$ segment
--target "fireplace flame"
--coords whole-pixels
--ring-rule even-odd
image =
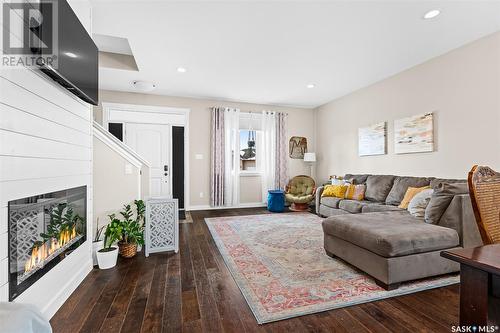
[[[46,259],[60,249],[77,237],[76,227],[74,227],[70,230],[65,230],[61,232],[58,238],[52,238],[41,245],[33,247],[31,257],[26,261],[25,266],[25,273],[28,272],[44,263],[45,259]]]

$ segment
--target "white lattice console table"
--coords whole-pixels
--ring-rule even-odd
[[[151,253],[170,251],[174,251],[177,253],[179,249],[179,230],[178,207],[178,199],[156,198],[154,199],[148,199],[146,202],[146,211],[145,248],[145,252],[146,258]]]

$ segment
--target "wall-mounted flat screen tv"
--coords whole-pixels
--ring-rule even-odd
[[[57,63],[54,67],[46,63],[40,64],[40,69],[51,78],[86,102],[96,105],[98,104],[98,49],[90,36],[66,0],[52,0],[52,6],[41,6],[39,7],[44,23],[42,24],[30,24],[30,29],[35,35],[39,35],[40,42],[56,46],[49,52],[53,52],[57,58]],[[47,51],[43,48],[32,48],[33,53],[39,55],[44,55]],[[52,24],[47,24],[49,19]]]

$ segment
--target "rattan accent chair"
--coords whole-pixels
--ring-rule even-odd
[[[307,211],[309,203],[314,200],[316,188],[314,179],[308,176],[304,175],[300,175],[291,179],[286,187],[285,194],[285,199],[291,203],[290,210],[295,211]]]
[[[484,244],[496,244],[500,243],[500,174],[488,167],[475,165],[469,173],[468,180],[469,190],[476,221]]]

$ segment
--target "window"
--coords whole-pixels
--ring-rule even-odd
[[[256,138],[257,134],[255,130],[239,130],[240,142],[240,171],[257,172],[256,157],[256,149],[257,151],[256,142]]]
[[[113,135],[118,139],[123,142],[123,123],[113,123],[109,122],[108,125],[109,132]]]

